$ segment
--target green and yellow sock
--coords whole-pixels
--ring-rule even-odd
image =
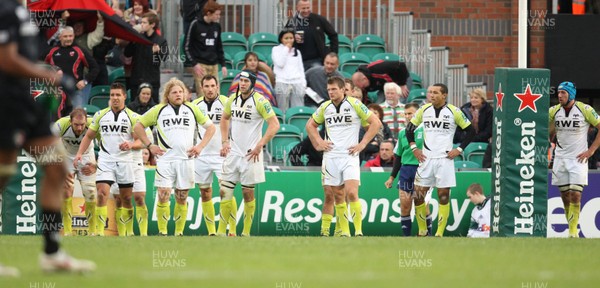
[[[238,207],[237,202],[235,197],[232,197],[231,207],[229,221],[228,220],[229,226],[229,234],[237,235],[237,215]]]
[[[351,215],[353,220],[355,231],[355,235],[362,235],[362,209],[360,201],[355,201],[357,202],[350,202],[350,207]]]
[[[88,222],[88,235],[95,235],[96,233],[96,224],[97,220],[96,209],[96,202],[85,202],[84,206],[85,212],[86,217]]]
[[[140,236],[147,236],[148,224],[148,212],[147,207],[148,206],[145,205],[141,206],[136,206],[136,218],[138,222],[139,232],[140,230]]]
[[[134,211],[133,207],[131,208],[122,208],[122,216],[126,230],[125,236],[133,236],[134,234],[133,228],[134,218]]]
[[[176,202],[174,210],[175,233],[176,236],[183,235],[183,233],[185,226],[187,215],[188,208],[187,203],[186,203],[182,205]]]
[[[341,202],[343,203],[337,204],[336,203],[335,208],[337,215],[337,221],[336,226],[340,225],[341,233],[342,236],[350,236],[349,224],[347,212],[347,206],[345,202]]]
[[[63,201],[63,205],[61,211],[62,214],[63,232],[65,236],[70,235],[72,235],[72,209],[73,211],[72,204],[72,197],[68,197],[70,198],[65,198]]]
[[[220,203],[220,219],[218,227],[218,235],[226,235],[227,231],[227,225],[230,219],[232,200],[222,200]]]
[[[580,212],[580,203],[570,203],[569,212],[568,222],[569,230],[569,237],[579,238],[578,237],[579,235],[577,225],[578,227],[578,223]]]
[[[330,234],[330,230],[331,224],[333,217],[333,215],[323,213],[322,216],[321,235],[322,236],[329,236]]]
[[[205,223],[207,227],[207,231],[209,235],[216,234],[215,227],[215,211],[213,203],[211,198],[211,200],[204,202],[202,202],[202,209],[205,222]]]
[[[438,226],[437,231],[435,235],[437,237],[442,237],[444,233],[447,223],[450,211],[450,207],[449,204],[441,204],[439,205]]]
[[[97,235],[102,236],[106,235],[105,234],[105,229],[107,222],[107,206],[102,206],[104,207],[96,207],[97,220],[96,225],[96,229]]]
[[[126,236],[126,227],[122,216],[123,212],[123,208],[121,207],[117,207],[115,213],[115,218],[117,223],[117,227],[118,235],[121,236]]]
[[[255,202],[255,200],[252,200],[252,201],[244,203],[244,224],[243,228],[242,235],[249,236],[250,234],[256,207]]]
[[[168,233],[167,229],[167,225],[168,221],[170,218],[170,204],[171,203],[168,202],[164,203],[158,203],[157,206],[157,221],[159,233],[160,234],[166,235]]]
[[[567,220],[568,223],[569,221],[569,217],[570,203],[568,204],[564,204],[565,216],[565,217]]]
[[[418,226],[418,234],[419,236],[423,236],[427,235],[427,218],[426,205],[427,204],[423,203],[421,205],[415,206],[415,210],[416,218]]]

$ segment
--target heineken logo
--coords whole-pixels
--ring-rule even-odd
[[[504,93],[502,93],[502,85],[500,82],[499,85],[498,92],[495,94],[496,98],[497,105],[496,106],[496,111],[500,110],[501,112],[502,110],[502,106],[504,95]]]
[[[494,123],[496,127],[495,150],[493,162],[495,175],[493,175],[494,179],[493,201],[492,214],[491,225],[492,223],[492,233],[499,233],[500,213],[500,201],[502,186],[501,181],[501,167],[502,137],[502,121],[495,117],[494,118]]]
[[[527,84],[525,91],[522,93],[514,93],[514,96],[521,101],[518,111],[518,112],[522,112],[524,109],[528,108],[537,113],[536,101],[540,99],[542,96],[542,94],[534,94],[532,93],[530,84]]]
[[[533,179],[536,173],[535,168],[536,151],[535,147],[536,143],[536,121],[525,122],[517,118],[514,123],[521,126],[520,149],[519,157],[515,159],[515,164],[519,169],[519,194],[514,199],[517,205],[518,214],[514,219],[514,234],[533,234],[533,215],[535,211],[534,200],[534,186],[535,182]]]

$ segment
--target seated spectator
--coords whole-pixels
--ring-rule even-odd
[[[146,148],[144,148],[142,149],[143,161],[145,168],[155,168],[156,166],[156,162],[154,157],[152,153]]]
[[[376,136],[372,140],[365,148],[360,155],[360,161],[369,160],[374,155],[378,153],[380,143],[385,140],[392,140],[391,132],[387,124],[382,121],[383,118],[383,111],[381,107],[377,104],[372,103],[366,107],[375,114],[382,122],[382,125]],[[366,132],[365,126],[360,128],[359,135],[359,141],[361,140]]]
[[[297,48],[293,29],[285,29],[280,32],[278,37],[280,44],[272,48],[272,52],[271,56],[273,61],[274,71],[276,78],[275,95],[279,107],[284,114],[288,108],[293,107],[303,106],[306,86],[306,81],[301,53]]]
[[[467,237],[478,238],[485,238],[489,237],[490,229],[490,221],[491,203],[490,198],[488,198],[484,195],[482,186],[478,183],[472,183],[468,188],[466,194],[469,199],[475,206],[472,211],[471,216],[471,222],[467,236]]]
[[[129,103],[128,108],[140,115],[142,115],[155,105],[157,104],[152,97],[152,93],[153,87],[148,83],[142,83],[138,88],[137,95],[133,101]]]
[[[305,106],[317,107],[324,101],[329,100],[326,83],[328,78],[334,76],[343,77],[341,73],[337,70],[339,65],[338,54],[331,52],[325,56],[323,66],[316,66],[309,69],[305,72],[305,76],[307,84],[307,89],[306,93],[308,96],[304,98]],[[310,96],[310,95],[309,88],[319,96]],[[317,98],[319,102],[316,101],[312,98]]]
[[[395,158],[393,150],[395,145],[390,140],[385,140],[380,143],[379,154],[375,158],[366,162],[365,167],[393,167],[394,158]]]
[[[302,156],[306,155],[308,159],[306,166],[322,166],[323,152],[317,151],[312,144],[309,138],[305,137],[302,142],[298,144],[290,151],[289,155],[289,159],[292,166],[304,166],[304,164],[301,160]],[[319,133],[322,138],[325,139],[325,129],[320,129]]]
[[[141,31],[141,22],[144,14],[150,12],[157,14],[156,11],[152,10],[149,5],[148,0],[134,0],[133,7],[129,8],[130,9],[125,10],[124,14],[123,19],[131,25],[135,29],[138,31]]]
[[[256,82],[254,87],[255,91],[261,94],[270,101],[271,105],[277,106],[277,102],[275,99],[273,92],[273,88],[271,80],[274,76],[273,72],[269,66],[265,63],[259,60],[257,54],[253,52],[247,52],[244,59],[245,65],[242,70],[249,70],[255,73],[257,77]],[[236,93],[239,83],[239,74],[234,77],[227,96]]]
[[[397,141],[397,136],[399,132],[405,128],[404,105],[400,102],[400,98],[402,94],[402,88],[397,84],[393,82],[387,82],[384,86],[385,101],[380,104],[380,105],[383,110],[383,118],[382,122],[388,125],[392,133],[392,137]]]
[[[489,143],[490,138],[492,137],[493,111],[492,107],[487,103],[485,91],[479,88],[473,90],[469,93],[470,101],[461,107],[461,111],[465,114],[472,124],[472,125],[475,130],[476,134],[472,141],[473,142],[482,142]],[[454,137],[454,143],[461,143],[465,137],[466,133],[463,129],[457,128]]]

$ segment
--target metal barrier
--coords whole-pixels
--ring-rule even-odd
[[[467,99],[466,87],[467,81],[468,66],[465,64],[460,64],[456,65],[447,65],[447,78],[448,94],[449,96],[447,100],[449,103],[459,107],[464,104]]]
[[[410,48],[410,43],[411,35],[410,33],[413,29],[413,12],[393,12],[390,17],[389,40],[388,46],[392,46],[391,47],[390,51],[398,55],[402,55],[406,53]]]
[[[427,75],[429,71],[429,64],[431,57],[430,51],[429,47],[431,46],[431,34],[429,30],[412,30],[411,33],[410,42],[410,46],[409,51],[407,51],[406,55],[401,55],[405,60],[407,64],[409,70],[423,77],[423,75]]]
[[[443,83],[447,80],[446,77],[446,68],[449,64],[449,47],[432,47],[430,49],[432,57],[432,61],[431,61],[429,73],[426,81],[424,81],[426,85],[431,85],[437,83]]]

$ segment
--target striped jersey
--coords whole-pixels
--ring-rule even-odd
[[[467,128],[471,123],[460,109],[451,104],[446,104],[437,110],[430,102],[418,109],[415,115],[411,120],[411,123],[418,127],[422,122],[424,136],[423,151],[424,155],[429,158],[443,158],[447,157],[447,153],[453,149],[453,138],[457,127]]]
[[[323,158],[332,158],[342,156],[349,156],[349,148],[359,143],[359,135],[360,127],[368,124],[367,119],[371,116],[372,112],[363,104],[358,99],[345,97],[338,107],[330,100],[325,101],[312,115],[313,120],[319,125],[325,124],[327,139],[333,143],[333,148],[329,151],[324,153]]]
[[[90,129],[100,135],[99,146],[100,146],[99,159],[112,162],[133,162],[132,151],[122,151],[119,149],[119,145],[126,141],[130,142],[134,141],[133,134],[133,128],[137,121],[137,114],[128,108],[125,108],[119,111],[114,111],[109,107],[96,113],[88,129]]]
[[[157,130],[157,142],[159,147],[167,152],[160,157],[161,161],[169,161],[189,159],[187,151],[193,147],[196,134],[196,128],[198,124],[208,128],[212,123],[209,118],[200,111],[196,106],[189,102],[185,102],[178,107],[170,104],[162,103],[153,107],[142,116],[139,121],[146,127],[155,126]]]
[[[230,137],[231,154],[239,156],[245,156],[250,150],[254,149],[262,137],[262,128],[265,120],[276,116],[269,101],[257,92],[253,91],[249,98],[243,99],[241,93],[231,95],[226,103],[225,107],[224,114],[231,117],[229,139]]]
[[[400,131],[404,129],[406,125],[405,112],[404,114],[405,109],[405,105],[399,102],[395,107],[391,107],[386,101],[380,104],[383,111],[383,120],[382,122],[387,124],[390,129],[392,133],[393,137],[396,137]]]
[[[557,142],[555,150],[555,157],[560,158],[576,158],[580,153],[584,152],[588,149],[587,136],[590,125],[596,127],[600,122],[600,117],[592,107],[576,100],[575,103],[568,112],[559,104],[554,106],[549,109],[549,121],[555,126],[556,132]]]
[[[211,102],[206,101],[205,97],[201,97],[191,102],[216,125],[218,126],[221,120],[221,118],[225,108],[225,105],[228,99],[226,96],[220,95]],[[214,155],[212,156],[220,155],[221,143],[221,133],[219,128],[217,127],[216,131],[214,135],[209,143],[202,151],[200,156],[207,155]],[[198,125],[198,133],[197,135],[200,141],[204,135],[206,130],[200,125]]]

